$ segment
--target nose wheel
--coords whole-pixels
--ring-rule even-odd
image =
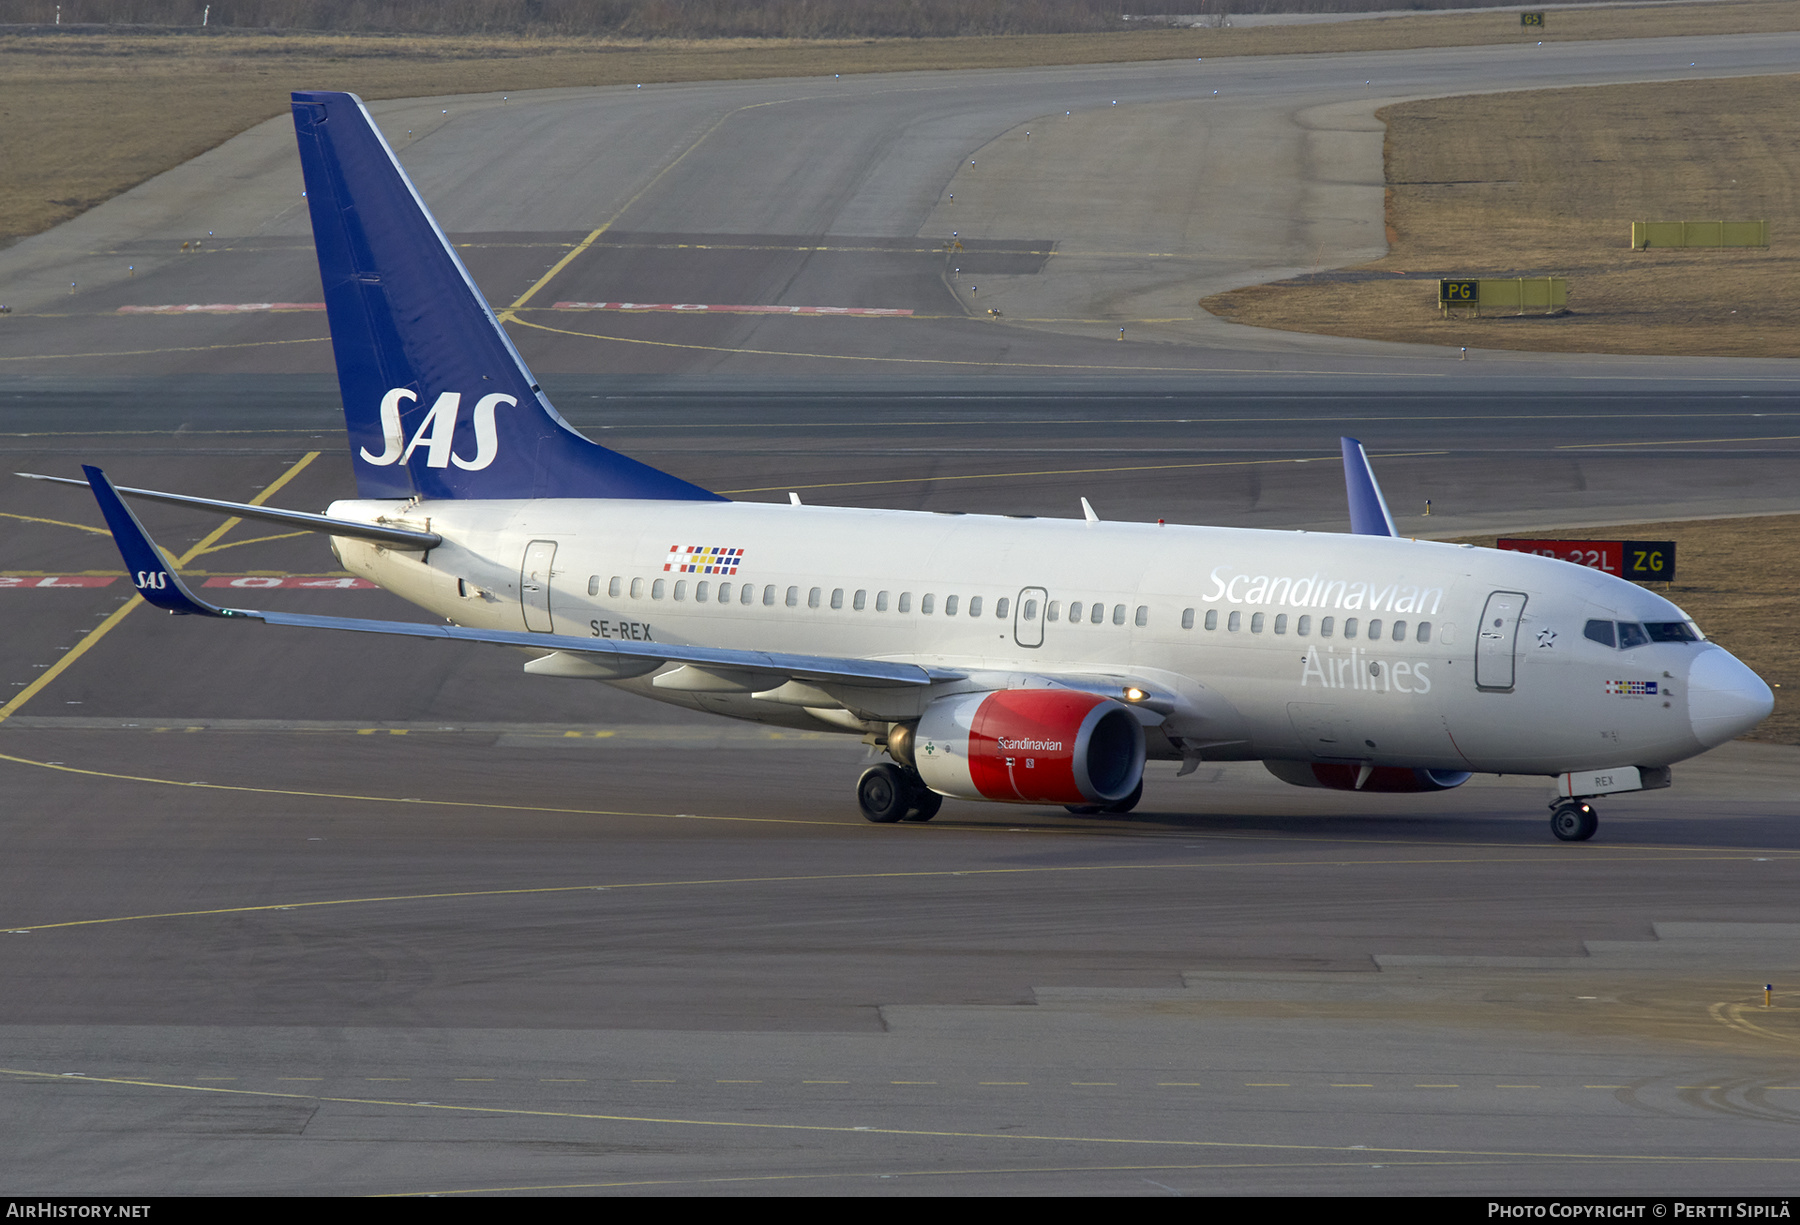
[[[1550,820],[1551,831],[1558,840],[1569,842],[1589,840],[1598,828],[1597,812],[1583,800],[1567,799],[1553,805]]]

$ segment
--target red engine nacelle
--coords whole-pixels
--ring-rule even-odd
[[[930,789],[955,798],[1070,805],[1111,804],[1131,796],[1141,781],[1145,758],[1145,737],[1137,716],[1121,703],[1099,695],[1061,689],[1022,689],[945,697],[930,704],[914,732],[910,747],[914,766]]]
[[[1472,776],[1470,772],[1401,767],[1369,767],[1346,763],[1312,763],[1270,760],[1264,762],[1266,768],[1277,777],[1293,785],[1340,790],[1385,793],[1409,793],[1443,791],[1460,786]]]

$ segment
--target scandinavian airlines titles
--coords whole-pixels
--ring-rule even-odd
[[[1303,661],[1301,684],[1303,688],[1314,682],[1326,688],[1345,688],[1384,693],[1392,691],[1409,694],[1425,694],[1430,692],[1429,664],[1421,661],[1392,661],[1372,658],[1361,648],[1352,648],[1341,654],[1336,647],[1330,647],[1322,654],[1316,646],[1309,645]]]
[[[1203,598],[1210,603],[1280,605],[1298,608],[1324,608],[1436,615],[1445,589],[1395,583],[1326,578],[1317,573],[1304,578],[1233,573],[1230,565],[1220,565],[1208,575],[1213,588]]]

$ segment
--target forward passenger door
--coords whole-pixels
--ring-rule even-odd
[[[1478,689],[1496,691],[1511,691],[1515,683],[1516,646],[1520,620],[1528,597],[1524,593],[1497,591],[1488,597],[1478,630],[1475,652],[1475,675]]]

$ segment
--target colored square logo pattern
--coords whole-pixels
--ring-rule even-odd
[[[740,547],[698,546],[672,545],[663,568],[664,572],[735,575],[743,559],[744,549]]]

